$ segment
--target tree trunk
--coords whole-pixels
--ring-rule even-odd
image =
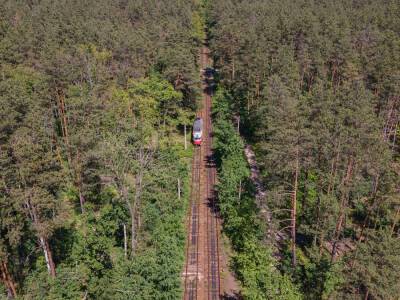
[[[81,188],[79,188],[79,196],[81,211],[82,215],[85,211],[84,207],[85,199],[82,193]]]
[[[247,96],[247,115],[249,115],[250,107],[250,94],[248,91]]]
[[[179,177],[177,181],[178,187],[178,199],[181,200],[181,187],[180,180]]]
[[[131,245],[132,253],[134,253],[136,247],[137,241],[137,233],[139,229],[141,224],[139,208],[140,208],[140,204],[142,189],[143,170],[142,170],[144,162],[143,159],[144,161],[143,149],[140,149],[139,157],[139,161],[141,165],[138,173],[135,178],[135,190],[134,201],[133,205],[130,205],[131,223],[131,234],[132,238],[131,241]]]
[[[291,222],[291,236],[292,240],[291,244],[292,258],[292,266],[296,268],[296,217],[297,195],[298,184],[299,168],[299,149],[297,145],[296,147],[296,164],[294,178],[294,186],[292,198]]]
[[[73,166],[72,167],[75,173],[76,182],[76,186],[79,192],[79,198],[81,210],[81,211],[83,214],[85,210],[84,209],[85,199],[82,192],[83,190],[82,168],[80,161],[80,153],[81,152],[77,151],[76,156],[76,164]]]
[[[129,198],[128,192],[128,188],[126,186],[122,185],[120,188],[120,192],[128,208],[129,214],[130,214],[131,226],[131,252],[132,256],[134,254],[135,246],[136,246],[135,239],[136,234],[135,219],[135,209],[134,207],[135,203],[132,204]]]
[[[363,240],[363,237],[365,229],[367,226],[368,225],[371,213],[372,212],[375,210],[376,204],[376,197],[378,189],[380,175],[379,177],[379,173],[374,179],[373,196],[373,201],[371,206],[368,210],[367,214],[364,220],[361,228],[360,235],[357,240],[359,241]]]
[[[309,76],[308,85],[308,92],[311,92],[313,84],[314,76],[312,73],[310,77]]]
[[[58,111],[61,125],[62,133],[63,138],[66,149],[66,153],[69,167],[72,173],[75,178],[76,183],[75,184],[79,192],[79,197],[81,212],[84,213],[84,207],[85,199],[82,193],[82,180],[80,172],[80,168],[79,165],[74,165],[73,158],[73,154],[71,148],[69,137],[68,128],[68,122],[67,118],[63,91],[61,89],[57,89],[56,94],[57,92]],[[79,164],[80,160],[79,150],[76,155],[77,164]]]
[[[1,261],[0,265],[1,275],[2,280],[4,284],[7,289],[9,296],[12,299],[17,298],[16,285],[11,276],[8,270],[7,264],[5,261]]]
[[[137,215],[137,222],[138,230],[141,226],[140,210],[141,204],[142,187],[143,175],[143,170],[141,169],[137,175],[135,181],[135,206],[135,211]]]
[[[396,131],[397,133],[398,121],[398,104],[397,104],[400,98],[400,97],[389,97],[387,107],[388,107],[385,119],[385,124],[383,130],[383,138],[385,142],[390,143],[392,140],[392,150],[394,150],[396,135],[397,137]]]
[[[44,253],[45,259],[49,274],[53,277],[57,276],[56,275],[55,266],[52,256],[52,253],[49,246],[48,241],[47,239],[42,236],[39,236],[39,238],[40,244]]]
[[[317,206],[317,210],[316,212],[317,216],[316,221],[317,229],[323,227],[320,227],[321,219],[321,206],[320,199],[318,196]],[[315,247],[317,244],[317,234],[315,234],[313,240],[313,246]]]
[[[127,232],[126,225],[124,222],[123,226],[124,242],[124,255],[126,259],[127,256]]]
[[[187,150],[187,127],[185,123],[184,126],[184,149]]]
[[[343,221],[345,213],[346,205],[347,200],[348,196],[347,186],[351,178],[353,169],[353,159],[351,156],[348,161],[346,174],[342,181],[342,187],[345,189],[342,194],[340,206],[338,219],[336,225],[334,236],[334,240],[335,240],[333,245],[331,257],[331,261],[334,261],[334,258],[336,250],[336,245],[342,230]]]
[[[232,69],[231,80],[233,81],[235,78],[235,60],[232,54]]]
[[[239,186],[238,199],[240,203],[241,197],[242,185],[242,181],[240,179],[239,184]]]
[[[367,288],[365,295],[364,300],[368,300],[369,296],[369,291]]]
[[[398,207],[396,211],[396,212],[393,223],[391,229],[391,235],[395,234],[394,233],[394,231],[398,221],[398,217],[400,212],[400,207]]]
[[[47,238],[44,237],[43,234],[39,233],[37,235],[39,242],[44,254],[46,263],[48,270],[49,274],[53,277],[56,277],[55,264],[53,260],[52,254]],[[40,220],[38,219],[37,212],[35,207],[31,205],[30,201],[29,200],[25,202],[30,216],[35,227],[38,228]]]
[[[335,82],[336,71],[336,63],[333,64],[332,73],[331,80],[334,91],[334,92],[336,91],[335,86],[336,88],[335,84],[334,80]]]
[[[324,242],[324,236],[325,232],[322,230],[321,229],[319,240],[319,254],[321,258],[323,250]]]
[[[68,129],[68,125],[65,108],[64,95],[62,90],[58,89],[56,90],[58,106],[58,111],[60,119],[61,126],[63,138],[67,149],[67,158],[70,165],[71,167],[72,160],[72,156],[70,152],[70,147]]]
[[[260,96],[260,78],[258,74],[256,77],[256,92],[257,104]]]
[[[396,143],[396,140],[397,134],[394,134],[392,143],[391,147],[392,151],[394,151]],[[399,124],[396,124],[395,127],[394,132],[398,132],[398,128]]]
[[[136,247],[136,232],[135,219],[134,215],[135,216],[134,208],[132,208],[131,210],[130,208],[131,222],[131,254],[133,255],[135,251]]]
[[[339,160],[340,156],[340,143],[341,145],[340,136],[338,141],[336,149],[336,153],[335,157],[332,161],[331,170],[329,179],[329,183],[327,191],[327,194],[330,195],[334,190],[334,185],[336,177],[337,169],[337,164]]]

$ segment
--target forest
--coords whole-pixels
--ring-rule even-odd
[[[207,2],[207,20],[209,41],[219,79],[219,89],[214,100],[215,117],[216,153],[219,159],[219,203],[225,231],[231,240],[236,254],[233,259],[233,267],[242,286],[242,292],[246,299],[397,299],[400,293],[399,275],[400,269],[400,158],[399,125],[400,113],[400,1],[356,1],[222,0]],[[254,148],[266,196],[257,203],[243,149],[245,143]]]
[[[398,299],[400,291],[400,2],[396,0],[187,0],[84,0],[0,0],[0,299],[181,299],[187,230],[185,220],[188,213],[193,148],[190,142],[190,127],[198,108],[201,91],[199,52],[204,43],[210,48],[214,63],[216,87],[212,107],[214,150],[217,167],[217,201],[223,236],[230,240],[230,267],[240,285],[240,299]],[[250,145],[254,151],[265,193],[259,199],[244,149]]]
[[[204,35],[196,1],[114,1],[100,0],[78,1],[58,0],[28,1],[0,0],[0,7],[0,243],[1,299],[178,299],[181,295],[181,272],[184,261],[185,228],[183,220],[186,213],[191,149],[184,150],[183,127],[189,125],[195,109],[199,78],[197,62],[198,50]]]

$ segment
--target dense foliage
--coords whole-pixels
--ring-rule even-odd
[[[181,278],[185,244],[184,219],[188,197],[188,163],[191,151],[184,148],[182,132],[193,115],[199,90],[197,51],[205,37],[203,12],[198,1],[93,0],[81,1],[55,0],[0,0],[0,297],[23,299],[176,299],[181,297]],[[400,2],[395,0],[378,1],[338,0],[229,0],[205,1],[209,43],[214,55],[220,89],[216,95],[214,111],[215,145],[219,173],[218,198],[224,230],[233,245],[232,266],[243,289],[245,299],[396,299],[400,293],[400,224],[400,127]],[[231,123],[240,119],[241,134],[254,146],[267,192],[262,206],[269,208],[273,224],[265,224],[260,216],[243,151],[244,141]],[[277,243],[273,234],[278,232],[280,239]]]
[[[208,2],[208,21],[210,28],[210,45],[213,52],[221,83],[230,93],[230,108],[236,119],[240,116],[242,132],[255,148],[267,192],[266,201],[278,229],[286,233],[286,242],[278,246],[284,255],[278,267],[287,274],[291,274],[306,299],[396,299],[400,293],[398,278],[400,262],[395,252],[400,246],[398,221],[400,214],[399,182],[400,50],[400,1],[326,1],[258,0],[252,1],[224,0]],[[228,159],[226,164],[238,164]],[[242,236],[233,239],[248,240]],[[233,176],[240,176],[235,169]],[[248,232],[253,237],[257,232]]]
[[[203,37],[197,2],[186,1],[53,1],[15,1],[1,0],[0,5],[0,224],[0,247],[1,295],[23,299],[175,299],[181,296],[180,273],[183,265],[185,236],[184,223],[188,191],[188,164],[190,149],[184,152],[181,126],[189,123],[196,105],[198,74],[197,60],[198,48]]]
[[[232,259],[232,266],[242,285],[242,296],[246,299],[300,299],[300,294],[287,276],[281,274],[275,266],[276,262],[271,253],[271,248],[262,244],[264,227],[257,215],[258,210],[255,202],[254,191],[249,175],[249,169],[244,154],[244,145],[241,138],[234,128],[231,122],[232,117],[229,105],[229,95],[220,89],[214,98],[213,110],[215,142],[215,152],[218,165],[219,182],[217,187],[218,193],[218,201],[220,213],[223,220],[223,229],[232,242],[232,246],[235,254]]]

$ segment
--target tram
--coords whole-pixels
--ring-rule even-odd
[[[192,136],[193,140],[193,144],[196,145],[200,146],[202,142],[203,128],[203,119],[198,117],[197,117],[194,122],[193,125],[193,132]]]

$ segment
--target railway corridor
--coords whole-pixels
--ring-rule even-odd
[[[214,188],[216,176],[216,170],[212,150],[211,96],[212,90],[210,86],[211,81],[208,72],[202,72],[203,86],[203,92],[201,109],[198,112],[198,117],[203,118],[204,122],[203,127],[203,141],[201,146],[195,148],[192,164],[191,194],[190,203],[190,211],[188,219],[188,232],[185,269],[183,274],[184,282],[184,292],[183,299],[188,300],[219,299],[221,290],[220,283],[219,230],[219,226],[216,211],[216,205],[214,201]],[[208,48],[204,47],[201,50],[200,63],[202,71],[211,65],[210,61]]]

